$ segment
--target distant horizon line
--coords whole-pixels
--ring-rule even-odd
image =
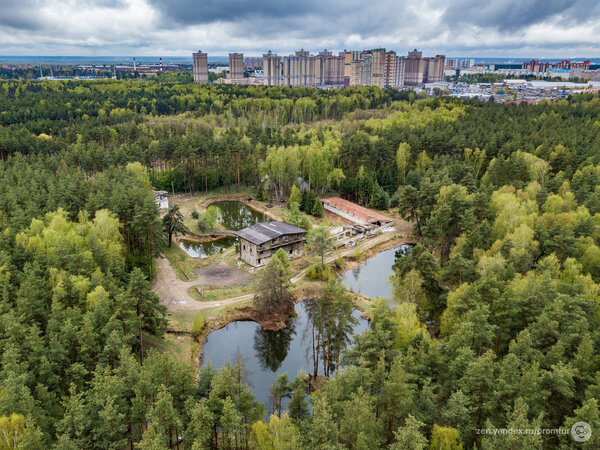
[[[159,54],[153,55],[102,55],[62,55],[58,54],[52,55],[41,55],[1,54],[0,58],[132,58],[136,57],[145,58],[187,58],[192,59],[191,54],[185,55],[163,55]],[[584,56],[571,56],[553,57],[531,56],[478,56],[468,55],[464,56],[448,55],[443,55],[449,58],[482,59],[486,58],[489,59],[591,59],[600,59],[600,57]],[[262,53],[257,55],[243,52],[237,52],[244,54],[244,57],[262,57]],[[228,58],[229,54],[209,54],[208,56]],[[348,51],[366,51],[364,50],[345,50]]]

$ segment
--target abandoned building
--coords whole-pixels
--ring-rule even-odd
[[[153,190],[151,191],[155,198],[155,201],[157,205],[161,210],[170,208],[169,207],[168,196],[168,192],[163,190],[155,191]]]
[[[394,220],[379,213],[341,198],[333,197],[322,199],[324,209],[333,213],[355,224],[368,227],[372,226],[381,227],[391,226]]]
[[[267,223],[258,223],[234,233],[238,238],[240,259],[255,267],[265,266],[269,259],[278,249],[283,248],[291,259],[297,257],[304,255],[304,246],[306,230],[283,222],[271,222]]]

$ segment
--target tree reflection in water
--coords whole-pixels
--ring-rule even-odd
[[[296,334],[295,329],[295,320],[291,318],[291,323],[285,328],[277,332],[271,331],[264,331],[258,327],[254,336],[254,349],[260,365],[263,370],[269,370],[273,372],[277,371],[287,356],[293,336]]]

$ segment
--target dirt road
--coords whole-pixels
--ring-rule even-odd
[[[169,262],[166,258],[155,258],[157,278],[153,286],[153,290],[161,298],[161,304],[165,305],[170,311],[196,311],[214,307],[223,306],[235,303],[253,298],[254,294],[250,294],[218,301],[202,302],[196,300],[188,294],[188,288],[199,285],[198,280],[186,281],[180,280],[177,276]],[[407,230],[397,230],[397,231],[382,233],[373,238],[364,241],[359,245],[362,249],[366,249],[375,245],[387,239],[391,234]],[[291,278],[291,283],[296,283],[304,276],[308,269],[307,267]],[[329,263],[335,260],[338,256],[336,251],[325,258],[325,262]],[[355,246],[341,252],[342,256],[347,256],[355,251]]]
[[[161,298],[161,304],[165,305],[170,311],[195,311],[215,307],[222,306],[253,298],[253,294],[251,294],[219,301],[201,302],[196,300],[188,294],[188,288],[199,285],[198,280],[187,281],[183,281],[179,279],[169,262],[166,258],[155,258],[157,278],[153,286],[153,290]]]

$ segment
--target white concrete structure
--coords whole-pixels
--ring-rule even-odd
[[[152,191],[153,194],[155,198],[155,200],[157,204],[161,210],[167,209],[169,208],[168,195],[167,191],[161,191]]]

